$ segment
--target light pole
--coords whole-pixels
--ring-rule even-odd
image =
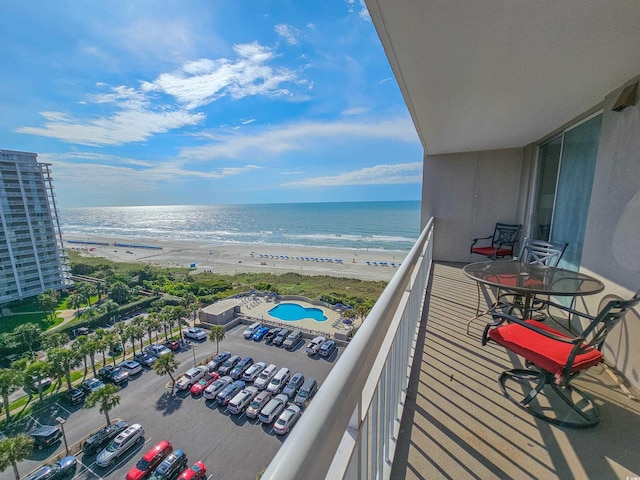
[[[196,363],[195,350],[195,345],[192,341],[191,343],[192,353],[193,353],[194,369],[197,365]]]
[[[64,424],[67,423],[65,419],[61,417],[58,417],[55,419],[60,425],[63,436],[64,443],[67,456],[69,455],[69,450],[66,436],[64,428]]]

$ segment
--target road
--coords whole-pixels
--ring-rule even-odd
[[[80,464],[75,478],[85,480],[101,478],[106,479],[122,479],[143,453],[161,439],[168,439],[175,447],[186,451],[190,464],[200,459],[206,464],[210,480],[219,479],[255,479],[257,474],[265,469],[287,436],[278,436],[268,427],[243,415],[236,417],[209,401],[167,388],[169,377],[160,377],[151,370],[146,370],[129,381],[122,390],[120,403],[110,414],[112,418],[140,424],[145,428],[145,442],[126,453],[113,468],[103,469],[95,465],[95,458],[78,457]],[[304,341],[292,351],[243,339],[242,334],[245,327],[240,325],[227,332],[225,340],[220,343],[220,348],[242,356],[250,355],[256,360],[287,367],[294,373],[300,371],[307,377],[315,377],[321,386],[340,353],[341,349],[329,359],[308,357],[304,351]],[[87,411],[80,406],[68,409],[57,404],[34,415],[40,423],[55,425],[55,417],[62,416],[66,421],[64,428],[69,444],[74,443],[104,424],[104,417],[96,408]],[[194,365],[194,358],[197,364],[216,352],[216,344],[206,341],[202,343],[194,342],[176,354],[181,364],[178,375]],[[35,454],[18,466],[23,476],[37,467],[53,453],[65,451],[61,441],[57,448],[42,454]],[[13,473],[11,467],[0,474],[0,480],[13,479]]]

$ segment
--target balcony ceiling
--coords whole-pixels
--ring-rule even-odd
[[[640,73],[640,2],[636,0],[541,0],[537,1],[481,0],[366,0],[367,6],[403,94],[426,153],[435,154],[517,147],[536,141],[601,102],[607,94]]]

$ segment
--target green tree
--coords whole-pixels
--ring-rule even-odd
[[[9,437],[0,441],[0,471],[4,471],[10,465],[12,466],[16,480],[20,480],[20,476],[17,465],[19,463],[25,459],[32,453],[34,440],[33,438],[25,434],[20,434],[14,437]]]
[[[43,334],[41,338],[41,347],[45,350],[49,350],[53,348],[57,348],[62,347],[69,341],[69,337],[65,334],[60,332],[49,332]]]
[[[107,384],[89,395],[85,401],[84,408],[87,409],[92,408],[97,405],[100,405],[99,412],[105,414],[107,425],[110,425],[110,421],[109,412],[120,403],[120,397],[118,394],[120,387],[111,384]]]
[[[38,390],[39,400],[43,401],[43,389],[42,380],[46,378],[51,374],[52,368],[50,361],[37,360],[27,365],[25,372],[25,378],[28,386],[33,387],[35,383],[38,383]]]
[[[10,414],[10,402],[9,398],[10,394],[17,390],[24,382],[24,372],[10,368],[8,369],[0,369],[0,395],[2,396],[6,417],[7,424],[11,421]]]
[[[72,349],[75,351],[79,358],[81,358],[84,365],[84,375],[86,378],[88,370],[88,366],[85,347],[89,340],[89,337],[86,335],[79,335],[72,343]]]
[[[114,325],[112,330],[122,347],[122,355],[124,360],[126,353],[126,343],[128,339],[128,335],[127,324],[123,322],[121,322]]]
[[[65,377],[68,389],[72,389],[71,380],[71,370],[79,365],[81,362],[79,355],[73,350],[65,348],[55,348],[48,352],[48,359],[52,366],[52,372],[59,378]]]
[[[49,289],[44,292],[37,297],[38,302],[43,310],[47,313],[47,318],[51,319],[55,318],[55,309],[58,303],[60,295],[59,291]]]
[[[26,323],[16,327],[13,332],[14,336],[18,342],[21,351],[34,352],[39,347],[41,340],[41,329],[36,323]]]
[[[78,316],[80,307],[82,307],[85,303],[84,297],[81,295],[76,293],[70,295],[67,300],[67,305],[76,310],[76,316]]]
[[[223,326],[219,325],[214,325],[211,329],[209,333],[209,340],[216,343],[216,354],[220,353],[219,352],[219,342],[224,340],[226,334],[226,330]]]
[[[168,354],[160,357],[154,362],[153,367],[157,375],[162,376],[167,375],[171,378],[172,384],[172,390],[175,383],[175,380],[172,374],[177,370],[180,364],[173,354]]]
[[[131,297],[131,290],[125,283],[121,282],[116,282],[110,287],[109,297],[114,301],[120,305],[127,303]]]
[[[95,355],[98,350],[98,343],[94,336],[89,336],[88,340],[84,346],[84,354],[89,356],[90,361],[92,369],[94,376],[96,376],[95,359]]]

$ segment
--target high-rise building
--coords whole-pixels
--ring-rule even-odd
[[[36,153],[0,150],[0,304],[19,299],[35,296],[49,289],[61,289],[71,285],[68,264],[65,256],[52,183],[50,164],[38,163]]]

